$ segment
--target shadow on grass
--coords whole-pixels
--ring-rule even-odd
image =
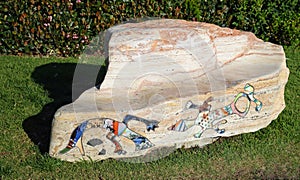
[[[70,103],[76,99],[86,90],[90,88],[95,86],[95,84],[98,88],[104,79],[107,70],[105,66],[70,63],[52,63],[40,66],[35,69],[31,76],[36,83],[41,84],[48,93],[48,96],[54,100],[51,103],[47,104],[43,107],[42,111],[36,115],[30,117],[23,122],[23,128],[28,135],[31,140],[38,146],[41,153],[48,153],[49,149],[51,132],[52,120],[57,109],[62,106]]]

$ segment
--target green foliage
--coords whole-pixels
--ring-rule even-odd
[[[132,19],[147,17],[170,18],[176,18],[213,23],[225,27],[235,28],[242,30],[251,31],[264,40],[283,45],[299,45],[300,4],[298,0],[290,0],[286,1],[276,0],[259,0],[255,1],[241,0],[161,0],[99,0],[54,0],[50,1],[44,0],[26,0],[20,1],[8,0],[0,2],[0,53],[20,55],[24,54],[41,55],[70,56],[74,56],[79,55],[92,37],[115,24]]]

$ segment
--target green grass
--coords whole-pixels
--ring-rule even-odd
[[[65,162],[52,158],[47,155],[50,127],[53,114],[57,108],[72,101],[71,84],[77,59],[43,58],[0,56],[0,129],[0,157],[0,179],[110,179],[213,179],[220,178],[224,179],[283,178],[291,178],[298,179],[300,175],[300,119],[299,113],[300,107],[299,99],[300,93],[300,68],[299,49],[287,48],[286,53],[288,66],[290,70],[290,74],[285,93],[286,109],[268,127],[254,133],[244,134],[229,138],[222,138],[218,141],[201,149],[197,148],[177,150],[168,157],[152,162],[139,164],[116,161],[111,159],[99,162],[84,161],[76,163]],[[78,92],[77,96],[86,88],[93,86],[93,82],[84,82],[83,89]],[[89,68],[99,68],[94,65],[85,65]]]

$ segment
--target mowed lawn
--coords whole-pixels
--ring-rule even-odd
[[[287,62],[290,74],[285,93],[286,109],[268,127],[254,133],[244,134],[228,138],[222,138],[216,142],[203,148],[181,149],[162,159],[148,163],[129,163],[111,159],[99,162],[85,161],[74,163],[65,162],[49,157],[47,153],[49,146],[49,134],[51,130],[51,122],[53,114],[59,106],[72,102],[72,81],[77,59],[73,58],[49,58],[0,56],[0,175],[0,179],[131,179],[247,179],[260,178],[276,179],[281,178],[300,179],[300,102],[300,49],[286,48]],[[73,96],[77,96],[86,89],[93,86],[95,80],[83,82],[82,89]],[[86,65],[88,78],[88,68],[97,68],[97,65]]]

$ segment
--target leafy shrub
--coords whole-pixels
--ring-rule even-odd
[[[285,1],[277,0],[259,0],[255,1],[241,0],[160,0],[73,0],[26,0],[20,1],[8,0],[0,3],[0,53],[20,55],[24,54],[41,55],[70,56],[74,56],[79,55],[92,37],[115,24],[132,19],[146,17],[175,18],[213,23],[223,27],[227,27],[251,31],[264,40],[283,45],[290,45],[294,44],[299,45],[299,19],[300,13],[298,0],[289,0]]]

